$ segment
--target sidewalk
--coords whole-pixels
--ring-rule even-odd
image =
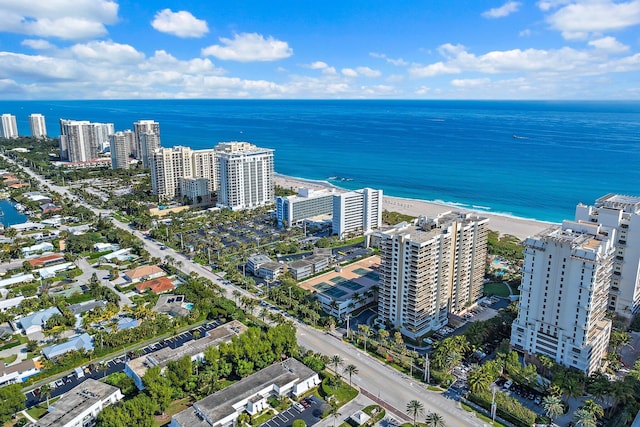
[[[336,418],[330,415],[318,422],[314,427],[332,427],[340,425],[342,423],[357,411],[375,403],[372,400],[366,397],[360,392],[358,396],[339,409],[339,416]]]

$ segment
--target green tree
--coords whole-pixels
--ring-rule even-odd
[[[447,425],[446,424],[443,417],[439,414],[435,412],[431,412],[426,415],[425,419],[425,423],[427,427],[444,427]]]
[[[26,399],[20,384],[13,384],[0,388],[0,424],[4,424],[10,420],[14,413],[25,409]]]
[[[330,359],[329,363],[333,368],[333,370],[336,376],[337,379],[340,375],[339,371],[339,367],[341,367],[343,363],[343,361],[342,357],[338,354],[334,354],[334,355],[330,357]]]
[[[357,367],[353,364],[350,364],[345,367],[344,372],[346,372],[349,378],[349,384],[351,387],[352,383],[352,375],[357,375],[359,372]]]
[[[45,399],[47,403],[47,408],[49,405],[49,399],[51,395],[52,390],[50,386],[46,384],[40,387],[40,397],[41,399]]]
[[[424,413],[424,406],[420,401],[416,400],[412,400],[407,404],[406,409],[406,413],[410,416],[412,417],[414,427],[417,427],[416,420],[418,417]]]
[[[304,420],[301,419],[297,419],[293,421],[292,426],[293,427],[307,427],[307,426]]]
[[[543,398],[542,405],[543,409],[545,410],[545,414],[550,418],[552,422],[557,417],[563,414],[564,410],[562,403],[559,397],[554,395],[548,395]]]
[[[585,427],[596,427],[596,419],[592,413],[585,409],[577,409],[574,413],[573,418],[576,426]]]

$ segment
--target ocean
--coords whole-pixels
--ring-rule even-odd
[[[275,149],[275,170],[281,174],[315,180],[326,180],[343,188],[354,189],[365,187],[382,188],[387,195],[432,201],[511,216],[555,222],[573,218],[577,202],[590,203],[608,193],[640,195],[640,102],[405,101],[261,100],[118,100],[112,101],[0,101],[0,113],[16,114],[20,134],[29,135],[28,114],[44,113],[50,135],[59,135],[58,118],[114,123],[116,130],[132,129],[134,120],[151,119],[160,122],[162,146],[185,145],[195,149],[209,148],[221,141],[240,140]]]

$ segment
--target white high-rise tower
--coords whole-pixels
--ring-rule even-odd
[[[31,133],[31,136],[38,138],[42,138],[47,136],[47,132],[46,128],[45,117],[41,114],[34,113],[29,116],[29,121]]]
[[[12,138],[17,138],[18,134],[16,118],[14,115],[8,114],[2,114],[1,118],[0,136],[7,139]]]
[[[143,167],[150,167],[151,155],[156,149],[161,148],[159,123],[152,120],[141,120],[134,122],[135,144],[135,149],[134,153],[135,158],[143,162]]]

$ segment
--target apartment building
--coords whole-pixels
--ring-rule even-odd
[[[135,158],[142,161],[144,167],[150,167],[151,155],[157,149],[161,147],[160,138],[160,132],[159,123],[152,120],[140,120],[134,123],[135,143],[135,147],[133,151]]]
[[[613,194],[608,194],[596,200],[594,205],[578,204],[576,208],[575,220],[598,224],[616,229],[616,238],[614,242],[615,252],[613,260],[613,267],[607,305],[608,310],[614,311],[628,319],[640,311],[640,274],[638,270],[640,265],[640,197],[636,196]]]
[[[341,239],[353,234],[356,235],[361,235],[381,226],[382,222],[382,208],[383,194],[382,190],[376,190],[369,188],[333,195],[333,217],[332,226],[334,235],[338,235]]]
[[[400,329],[403,334],[415,338],[446,325],[448,312],[458,314],[464,311],[481,297],[487,249],[488,219],[468,213],[447,212],[434,219],[418,218],[414,224],[402,223],[387,231],[379,232],[381,262],[378,313],[380,319],[389,322]]]
[[[246,142],[221,142],[214,148],[218,164],[219,176],[218,206],[225,207],[234,210],[250,209],[272,204],[274,200],[274,150],[255,146]]]
[[[109,137],[115,133],[113,123],[94,123],[87,121],[78,121],[74,120],[60,119],[60,143],[61,157],[70,162],[86,162],[96,158],[98,154],[104,147],[109,145]]]
[[[276,215],[279,228],[285,226],[288,228],[298,224],[307,219],[322,215],[332,215],[333,211],[333,198],[335,194],[333,191],[323,190],[312,190],[305,188],[300,188],[297,195],[285,196],[280,196],[276,198]]]
[[[10,114],[2,114],[0,117],[0,136],[7,139],[12,138],[17,138],[18,136],[17,124],[16,117]]]
[[[42,138],[47,136],[45,117],[41,114],[34,113],[29,116],[29,122],[30,126],[31,136],[38,138]]]
[[[118,132],[110,136],[110,152],[112,163],[112,169],[128,169],[130,165],[131,147],[135,140],[135,135],[132,131],[129,130]]]
[[[191,160],[192,152],[191,148],[180,146],[176,146],[171,148],[164,148],[156,149],[152,154],[150,163],[152,191],[162,199],[170,200],[180,195],[180,178],[193,177]]]
[[[616,238],[615,229],[582,222],[564,221],[561,227],[554,226],[525,241],[524,262],[518,315],[512,326],[511,344],[514,349],[527,355],[541,354],[551,358],[560,364],[577,369],[589,375],[599,368],[601,360],[606,354],[612,322],[605,317],[615,249],[614,242]]]

